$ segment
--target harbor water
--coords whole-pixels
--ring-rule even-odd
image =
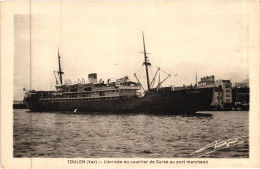
[[[70,158],[74,157],[91,158],[152,158],[189,158],[191,153],[215,141],[222,141],[243,136],[248,136],[249,132],[249,112],[245,111],[224,111],[198,112],[198,115],[165,115],[131,114],[127,115],[119,114],[76,114],[72,112],[36,112],[32,113],[25,109],[14,109],[13,148],[13,154],[15,158],[28,157],[55,158]],[[207,156],[211,158],[249,158],[249,142],[214,152]]]

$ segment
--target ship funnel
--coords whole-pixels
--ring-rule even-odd
[[[88,74],[88,78],[90,83],[97,83],[97,73],[90,73],[92,74]]]

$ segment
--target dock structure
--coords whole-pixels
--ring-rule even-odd
[[[27,108],[23,101],[15,100],[13,102],[13,109],[26,109]]]

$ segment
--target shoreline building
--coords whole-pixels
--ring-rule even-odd
[[[247,79],[243,81],[238,83],[235,83],[234,87],[232,89],[232,104],[234,105],[234,109],[239,110],[249,110],[250,97],[250,93],[249,80]]]
[[[218,95],[219,93],[221,93],[220,95],[223,97],[219,97],[218,102],[221,102],[223,107],[226,109],[232,109],[232,84],[230,80],[218,80],[216,81],[215,82],[215,87],[216,85],[219,89]]]
[[[215,88],[211,105],[212,110],[213,109],[219,109],[223,110],[224,109],[228,109],[226,110],[232,109],[232,84],[230,80],[216,80],[215,82],[215,78],[213,74],[212,76],[208,76],[201,78],[201,79],[198,83],[197,89],[198,88],[202,88],[215,87]]]

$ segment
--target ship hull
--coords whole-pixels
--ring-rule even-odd
[[[39,98],[25,98],[25,102],[28,108],[32,111],[73,111],[77,109],[77,111],[82,113],[87,112],[96,112],[100,113],[104,112],[119,113],[144,113],[167,114],[173,114],[194,113],[197,111],[204,110],[209,107],[212,101],[213,95],[213,88],[206,88],[204,89],[188,89],[175,91],[157,92],[152,92],[146,93],[144,97],[140,98],[119,98],[116,100],[100,100],[96,101],[76,100],[72,102],[41,102]]]

